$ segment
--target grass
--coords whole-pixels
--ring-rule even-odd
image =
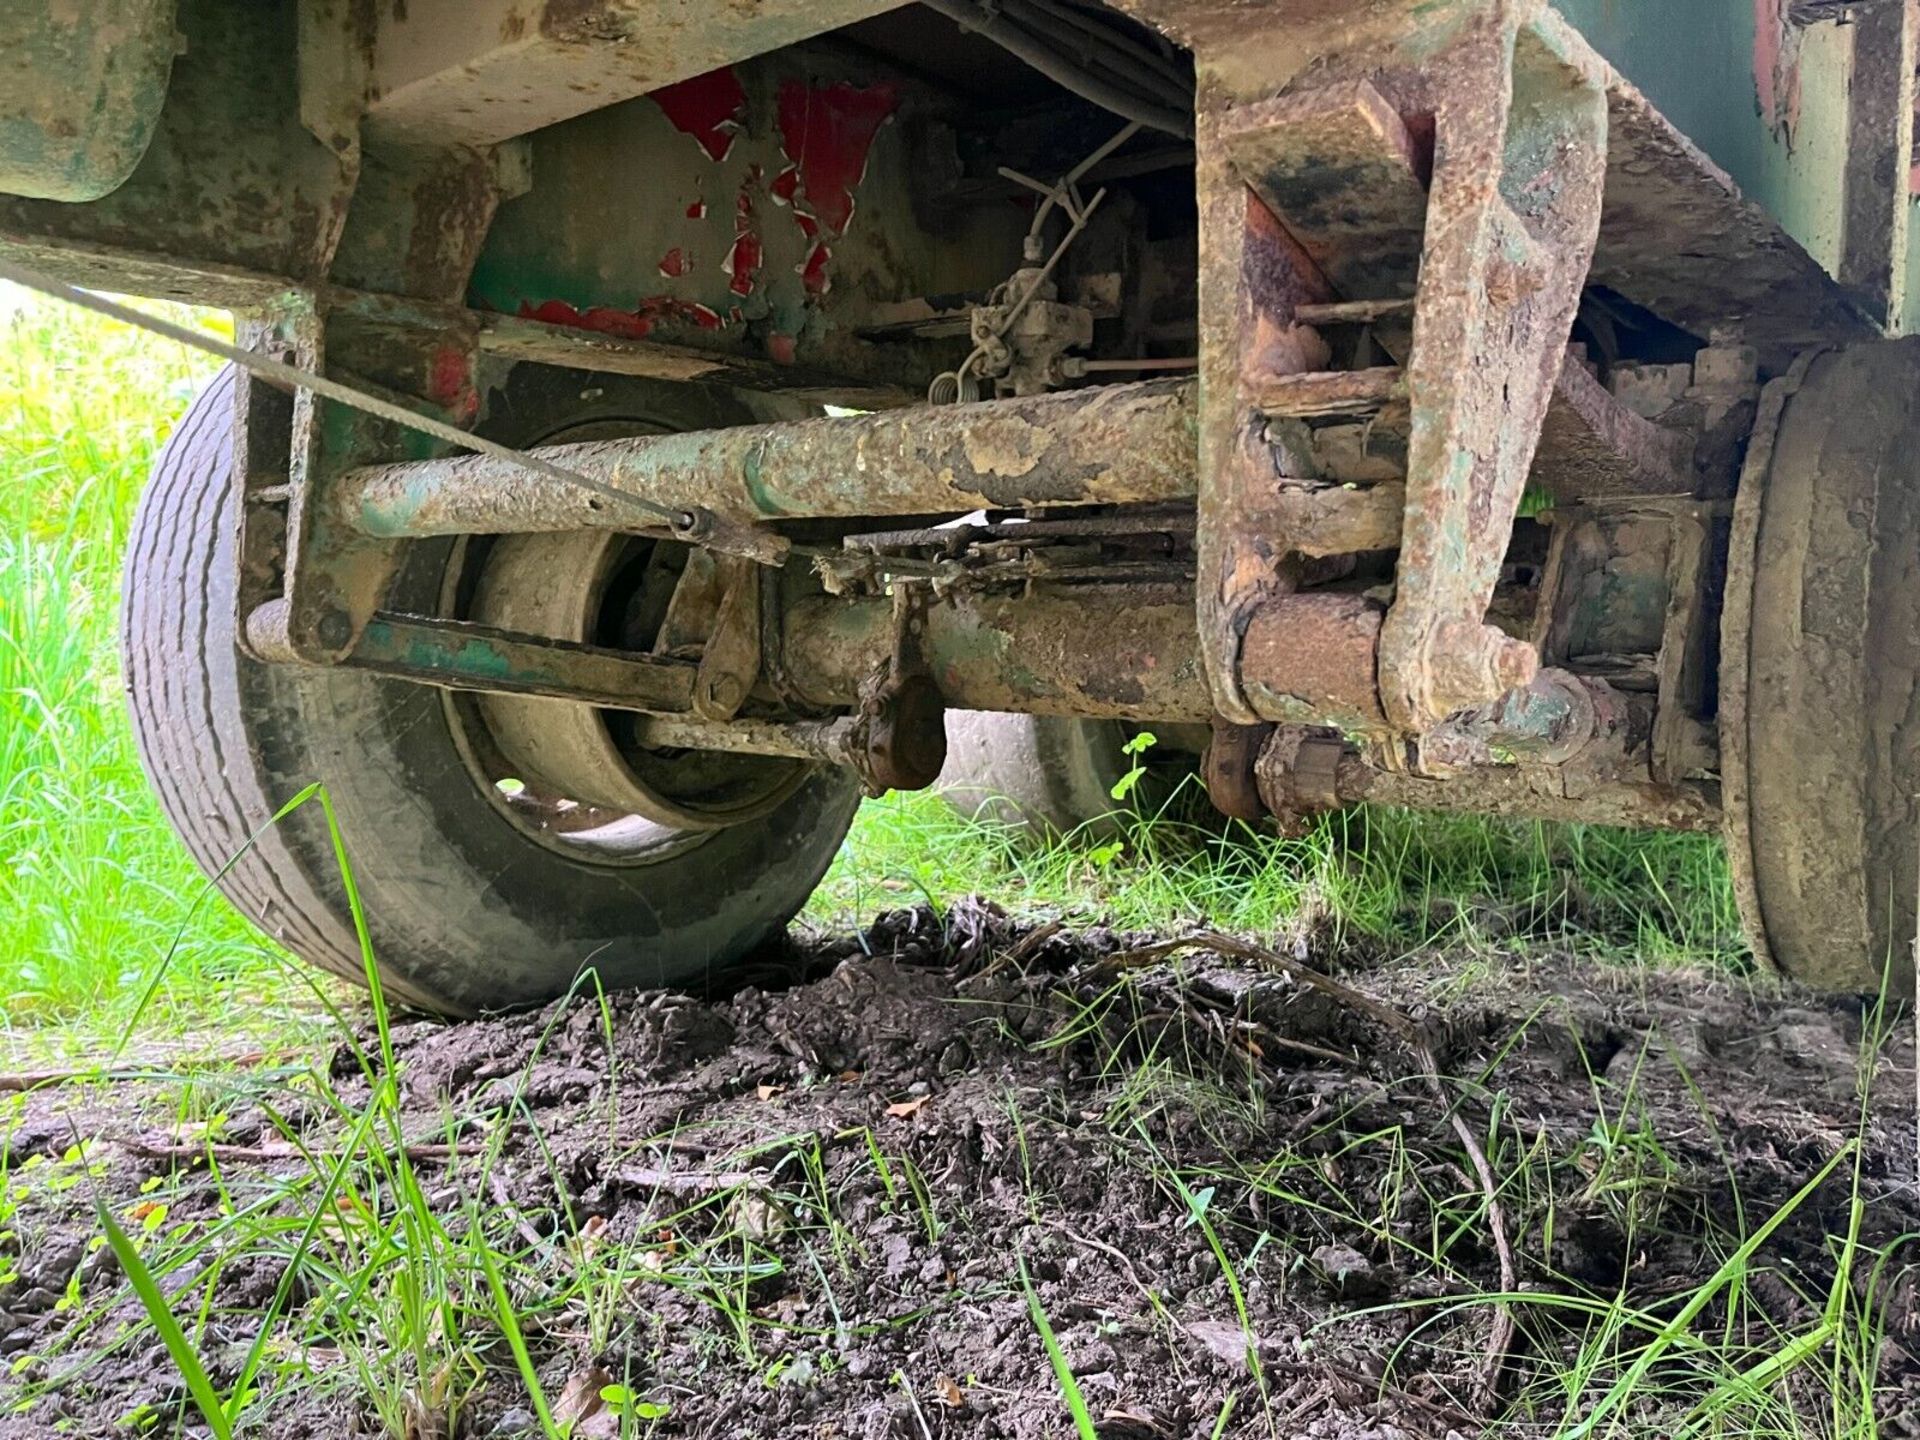
[[[915,1160],[870,1129],[733,1134],[724,1122],[642,1138],[619,1134],[619,1092],[609,1071],[602,1174],[662,1145],[688,1151],[713,1182],[696,1194],[659,1187],[629,1211],[626,1231],[577,1215],[557,1174],[555,1213],[500,1198],[492,1179],[515,1130],[533,1155],[552,1155],[523,1096],[559,1026],[583,1018],[612,1052],[616,1030],[604,998],[547,1016],[507,1096],[440,1118],[429,1135],[444,1147],[430,1173],[415,1167],[422,1111],[401,1106],[393,1027],[362,925],[370,1018],[330,1012],[340,1061],[319,1050],[270,1089],[317,1102],[321,1123],[273,1120],[275,1135],[307,1161],[295,1174],[212,1175],[223,1203],[196,1223],[167,1224],[166,1191],[117,1215],[93,1202],[127,1285],[74,1326],[74,1341],[149,1350],[156,1335],[181,1382],[170,1409],[132,1427],[147,1433],[200,1412],[214,1435],[272,1434],[276,1415],[349,1405],[393,1440],[444,1440],[482,1396],[515,1384],[547,1440],[653,1434],[690,1392],[646,1385],[645,1333],[666,1294],[684,1301],[678,1333],[703,1335],[712,1366],[757,1372],[769,1390],[816,1371],[878,1327],[912,1323],[919,1315],[845,1313],[834,1290],[878,1262],[848,1209],[863,1194],[909,1225],[918,1209],[930,1254],[980,1248],[965,1211],[937,1223]],[[1368,1130],[1330,1106],[1278,1153],[1234,1140],[1259,1134],[1265,1119],[1246,1094],[1245,1058],[1204,1026],[1166,1040],[1187,980],[1177,971],[1127,974],[1099,993],[1063,989],[1052,1033],[1033,1046],[1108,1091],[1099,1110],[1047,1103],[1013,1125],[1022,1157],[1001,1172],[1021,1180],[1036,1236],[1050,1230],[1057,1181],[1025,1159],[1028,1129],[1079,1130],[1098,1115],[1105,1142],[1164,1193],[1212,1260],[1219,1318],[1234,1322],[1253,1387],[1229,1390],[1213,1415],[1216,1436],[1239,1410],[1242,1435],[1289,1434],[1265,1376],[1250,1287],[1284,1288],[1317,1235],[1375,1238],[1437,1299],[1395,1301],[1410,1345],[1434,1322],[1501,1302],[1523,1313],[1531,1364],[1511,1403],[1514,1435],[1574,1440],[1641,1434],[1864,1440],[1875,1438],[1889,1256],[1860,1245],[1862,1147],[1848,1139],[1784,1202],[1702,1226],[1699,1282],[1650,1296],[1634,1293],[1630,1266],[1613,1294],[1555,1275],[1509,1295],[1474,1291],[1471,1252],[1485,1244],[1484,1198],[1460,1187],[1415,1102],[1387,1103],[1391,1128]],[[1599,1208],[1629,1174],[1660,1190],[1698,1194],[1699,1177],[1680,1174],[1632,1085],[1598,1110],[1594,1136],[1555,1145],[1510,1143],[1496,1096],[1485,1141],[1517,1232],[1551,1226],[1557,1206]],[[1080,1437],[1101,1432],[1023,1251],[1010,1251],[1003,1280],[954,1293],[954,1324],[999,1294],[1016,1296],[1038,1340],[1063,1417]],[[1767,1259],[1766,1243],[1820,1191],[1851,1179],[1852,1197],[1827,1293],[1808,1297],[1793,1265]],[[270,1302],[256,1310],[215,1310],[222,1268],[260,1255],[284,1266]],[[831,1316],[783,1317],[764,1300],[791,1287],[816,1293]],[[1287,1355],[1307,1355],[1367,1312],[1335,1309]],[[935,1128],[897,1133],[925,1159],[950,1154],[952,1137]],[[1796,1285],[1812,1318],[1781,1322],[1764,1295]],[[82,1143],[63,1164],[71,1184],[105,1183]],[[23,1397],[85,1384],[80,1354]],[[1181,1323],[1151,1289],[1138,1322],[1173,1332]],[[892,1376],[927,1432],[921,1376]],[[182,1111],[217,1115],[241,1099],[184,1101]],[[1641,1203],[1621,1231],[1653,1233],[1653,1211]],[[356,890],[330,809],[327,817],[350,898]],[[23,1196],[0,1161],[0,1198]],[[1462,1107],[1488,1099],[1462,1086]],[[208,1184],[176,1170],[173,1185]],[[1405,1380],[1390,1363],[1381,1387]]]
[[[1367,939],[1402,948],[1430,945],[1492,947],[1509,938],[1557,941],[1591,956],[1643,963],[1739,967],[1745,954],[1722,849],[1715,837],[1373,810],[1329,817],[1300,839],[1283,839],[1237,824],[1225,837],[1180,818],[1187,795],[1157,813],[1128,815],[1120,841],[1036,845],[1016,827],[964,818],[934,793],[922,792],[867,805],[808,911],[825,924],[856,923],[878,907],[980,892],[1008,906],[1144,929],[1193,924],[1262,934],[1325,926],[1330,942]]]
[[[1456,1108],[1488,1112],[1483,1143],[1529,1283],[1514,1292],[1385,1301],[1324,1317],[1308,1335],[1337,1342],[1345,1326],[1397,1311],[1404,1337],[1379,1382],[1387,1392],[1424,1378],[1419,1352],[1437,1324],[1501,1304],[1514,1311],[1528,1360],[1506,1402],[1506,1424],[1488,1432],[1575,1440],[1648,1434],[1776,1440],[1876,1440],[1888,1418],[1881,1357],[1900,1312],[1889,1298],[1919,1236],[1903,1235],[1877,1249],[1862,1242],[1863,1175],[1869,1163],[1866,1081],[1890,1034],[1877,1008],[1863,1027],[1859,1126],[1787,1193],[1766,1201],[1744,1194],[1710,1102],[1688,1079],[1657,1103],[1643,1091],[1646,1055],[1625,1081],[1593,1082],[1594,1132],[1584,1141],[1551,1143],[1540,1128],[1528,1141],[1504,1094],[1454,1080]],[[1276,1151],[1246,1142],[1263,1124],[1233,1092],[1244,1087],[1243,1060],[1208,1046],[1167,1045],[1168,981],[1128,978],[1068,1006],[1046,1046],[1078,1046],[1109,1089],[1102,1119],[1112,1136],[1202,1230],[1224,1286],[1217,1309],[1247,1338],[1252,1405],[1266,1400],[1245,1298],[1252,1277],[1283,1287],[1316,1237],[1369,1246],[1400,1273],[1471,1290],[1471,1256],[1486,1245],[1486,1195],[1453,1184],[1422,1134],[1421,1103],[1409,1094],[1397,1121],[1375,1130],[1335,1108]],[[1631,1260],[1612,1291],[1554,1271],[1554,1227],[1605,1214]],[[1785,1227],[1814,1228],[1815,1199],[1841,1222],[1824,1236],[1831,1271],[1815,1279],[1802,1259],[1769,1251]],[[1694,1251],[1696,1283],[1637,1289],[1632,1273],[1681,1236]],[[1726,1170],[1716,1178],[1667,1148],[1688,1133],[1711,1135]],[[1173,1152],[1160,1135],[1206,1136],[1207,1160]],[[1280,1212],[1291,1222],[1277,1233],[1259,1219]],[[1062,1395],[1073,1405],[1071,1376],[1061,1376]],[[1364,1187],[1350,1166],[1374,1174]],[[1051,1201],[1036,1193],[1036,1216]]]
[[[202,359],[129,330],[85,319],[0,287],[0,911],[7,918],[0,953],[5,1025],[13,1031],[79,1019],[111,1028],[180,930],[201,887],[200,875],[167,828],[139,767],[121,695],[117,654],[118,573],[133,509],[155,447],[209,373]],[[228,1007],[209,1002],[238,984],[257,989],[272,973],[251,928],[221,907],[208,905],[185,933],[161,993],[155,1020],[176,1029],[202,1024]]]

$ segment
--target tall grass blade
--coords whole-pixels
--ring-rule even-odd
[[[1033,1322],[1038,1332],[1074,1423],[1080,1440],[1100,1440],[1084,1396],[1068,1363],[1033,1285],[1023,1256],[1017,1256],[1019,1277]]]
[[[1744,1274],[1755,1253],[1775,1231],[1791,1217],[1857,1147],[1857,1139],[1849,1139],[1818,1172],[1726,1258],[1714,1274],[1691,1294],[1687,1301],[1638,1354],[1626,1371],[1613,1383],[1585,1418],[1564,1433],[1564,1440],[1584,1440],[1629,1399],[1653,1365],[1686,1334],[1696,1317],[1723,1288]]]
[[[217,1440],[233,1440],[233,1427],[209,1374],[167,1303],[166,1297],[136,1245],[118,1223],[103,1200],[95,1196],[95,1207],[110,1247],[203,1416]]]

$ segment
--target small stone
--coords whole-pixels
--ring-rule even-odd
[[[1332,1244],[1315,1248],[1310,1258],[1328,1289],[1336,1294],[1350,1298],[1377,1296],[1388,1289],[1386,1279],[1364,1255],[1348,1246]]]
[[[498,1418],[488,1434],[505,1440],[509,1437],[530,1436],[536,1433],[538,1425],[537,1417],[525,1408],[515,1407],[507,1410]]]
[[[97,1280],[118,1275],[120,1268],[120,1261],[110,1247],[102,1246],[90,1253],[82,1263],[79,1272],[84,1286]]]
[[[9,1307],[15,1315],[28,1316],[42,1314],[52,1310],[59,1298],[58,1293],[43,1286],[36,1286],[26,1290],[11,1301]]]
[[[1069,1346],[1064,1353],[1070,1372],[1077,1377],[1084,1377],[1097,1373],[1110,1371],[1118,1364],[1116,1352],[1106,1340],[1096,1339]]]
[[[53,1291],[62,1290],[85,1258],[85,1246],[81,1241],[75,1240],[44,1251],[23,1268],[23,1274],[30,1285]]]

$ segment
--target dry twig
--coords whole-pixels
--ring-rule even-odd
[[[116,1083],[172,1079],[234,1067],[250,1067],[300,1055],[304,1051],[284,1050],[259,1050],[226,1055],[201,1055],[176,1061],[160,1058],[133,1065],[123,1064],[0,1073],[0,1092],[24,1092],[51,1086],[83,1082]]]

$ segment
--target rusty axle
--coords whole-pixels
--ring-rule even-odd
[[[657,505],[709,509],[734,520],[936,514],[1036,506],[1162,502],[1194,497],[1193,386],[1185,381],[1149,381],[1042,397],[661,435],[544,448],[537,454],[579,474]],[[631,518],[595,495],[493,457],[473,455],[363,468],[343,477],[339,491],[347,523],[369,535],[389,539],[468,533],[518,533],[631,528]]]

